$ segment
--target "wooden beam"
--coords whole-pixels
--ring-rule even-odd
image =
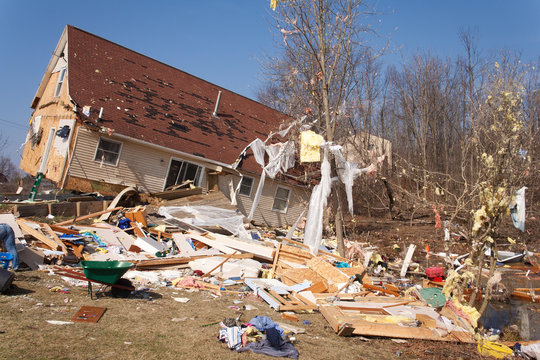
[[[211,270],[201,276],[201,278],[204,278],[210,275],[213,271],[217,269],[227,262],[229,260],[233,257],[232,256],[236,255],[238,252],[235,251],[234,253],[228,256],[221,262]]]
[[[26,233],[32,236],[43,243],[51,249],[56,251],[61,246],[54,241],[55,240],[50,239],[42,233],[39,231],[34,229],[27,225],[24,221],[17,219],[16,220],[17,224],[18,223],[20,228]]]
[[[62,241],[56,234],[48,224],[44,223],[41,224],[41,226],[53,239],[60,247],[63,253],[66,255],[68,254],[68,250],[66,246]]]
[[[100,215],[123,209],[123,207],[116,207],[112,209],[107,209],[107,210],[94,213],[79,217],[76,217],[70,220],[65,221],[57,223],[54,225],[59,226],[70,225],[83,220],[99,216]]]

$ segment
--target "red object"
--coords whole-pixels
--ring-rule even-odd
[[[444,273],[444,272],[443,268],[439,267],[431,267],[425,269],[426,276],[432,280],[437,281],[441,281]],[[440,278],[441,280],[433,280],[436,278]]]

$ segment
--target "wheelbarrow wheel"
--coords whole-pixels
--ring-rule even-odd
[[[111,288],[111,293],[113,297],[118,298],[127,298],[135,289],[130,280],[123,278],[119,278],[121,279],[117,280]],[[114,286],[115,285],[123,286],[122,287],[118,287]],[[129,290],[123,287],[126,287],[130,288],[130,290]]]

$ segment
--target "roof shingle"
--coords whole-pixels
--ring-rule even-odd
[[[104,39],[72,26],[68,26],[68,58],[69,94],[79,107],[87,105],[92,107],[89,119],[81,115],[82,120],[96,121],[101,107],[103,111],[102,121],[98,125],[110,128],[120,134],[226,164],[232,164],[247,144],[256,138],[265,139],[271,131],[277,130],[282,122],[291,120],[286,115],[262,104]],[[212,116],[219,91],[222,92],[217,117]],[[247,168],[260,172],[253,163]]]

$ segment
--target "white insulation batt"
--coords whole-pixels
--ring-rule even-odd
[[[213,271],[211,275],[225,279],[237,277],[258,277],[260,271],[262,267],[261,263],[252,259],[230,259],[217,269]],[[188,262],[192,270],[200,270],[205,274],[220,264],[227,257],[212,257],[210,258],[198,259]]]

